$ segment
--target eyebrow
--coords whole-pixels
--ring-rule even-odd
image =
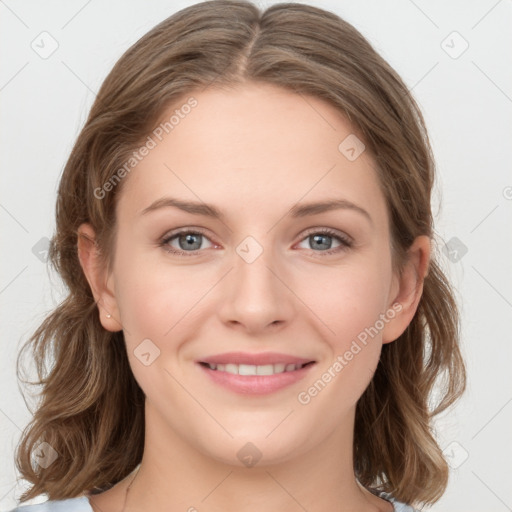
[[[369,213],[361,207],[345,199],[335,199],[325,201],[299,204],[295,205],[288,211],[292,218],[299,218],[314,215],[333,210],[340,209],[346,209],[355,211],[360,213],[373,225],[373,220]],[[202,202],[186,201],[170,197],[162,197],[154,202],[143,210],[140,215],[145,215],[153,211],[168,207],[174,207],[192,214],[206,216],[221,220],[225,218],[222,212],[217,207]]]

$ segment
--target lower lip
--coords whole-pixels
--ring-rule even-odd
[[[262,395],[272,393],[289,386],[304,378],[309,371],[315,364],[315,362],[297,370],[270,375],[253,375],[247,376],[237,375],[222,371],[214,370],[203,364],[199,364],[202,370],[216,383],[236,393],[243,394]]]

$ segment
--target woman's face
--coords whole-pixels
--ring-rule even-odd
[[[260,464],[281,462],[311,450],[336,434],[351,434],[355,404],[369,383],[378,362],[382,344],[398,337],[411,319],[400,311],[400,282],[392,271],[388,214],[372,160],[346,120],[331,106],[315,97],[297,95],[275,86],[248,84],[229,91],[211,88],[192,94],[198,104],[181,110],[186,98],[163,115],[167,121],[177,108],[181,114],[167,135],[163,130],[151,134],[148,152],[125,179],[117,208],[117,237],[113,269],[99,303],[113,318],[100,317],[107,330],[123,329],[131,368],[146,397],[147,431],[162,449],[171,437],[219,461],[245,465],[251,457]],[[279,373],[294,361],[311,362],[301,370]],[[204,364],[212,359],[223,366],[213,369]],[[338,207],[311,206],[337,201]]]

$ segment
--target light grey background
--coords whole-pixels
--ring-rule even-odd
[[[457,406],[437,422],[437,434],[454,467],[446,495],[431,509],[437,512],[501,512],[512,510],[512,388],[510,379],[512,310],[512,175],[511,171],[512,111],[512,4],[511,0],[451,1],[373,0],[317,1],[306,2],[333,11],[355,25],[402,76],[420,104],[425,115],[438,165],[438,178],[434,200],[441,262],[456,287],[463,314],[463,350],[469,370],[469,390]],[[10,510],[26,484],[17,481],[12,455],[21,431],[31,418],[19,392],[15,374],[15,358],[20,344],[34,331],[49,310],[64,298],[58,279],[49,277],[40,248],[53,233],[55,193],[60,173],[102,81],[120,55],[153,26],[177,10],[196,2],[75,0],[71,1],[0,0],[0,38],[1,162],[0,215],[2,243],[0,285],[0,316],[2,339],[0,415],[0,510]],[[45,55],[54,43],[59,45],[52,55]],[[264,7],[275,2],[258,2]]]

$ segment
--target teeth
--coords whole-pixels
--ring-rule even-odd
[[[213,370],[221,371],[236,375],[237,374],[246,376],[257,375],[272,375],[285,372],[294,371],[303,367],[305,365],[299,364],[286,364],[282,363],[265,365],[229,364],[214,364],[208,363],[209,368]]]
[[[226,364],[225,367],[224,371],[228,372],[229,373],[238,373],[238,369],[236,364]]]
[[[273,365],[274,367],[274,373],[281,373],[285,371],[285,365],[284,363],[281,363]]]

